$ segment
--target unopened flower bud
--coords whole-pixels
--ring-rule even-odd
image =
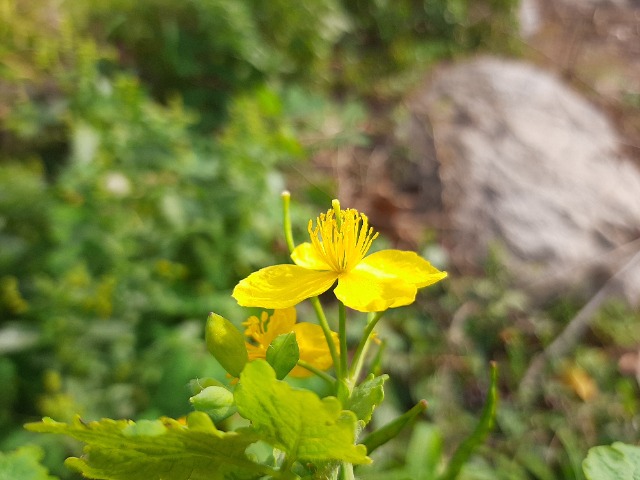
[[[215,386],[209,386],[196,395],[189,398],[190,402],[196,410],[205,412],[211,416],[214,422],[218,422],[223,420],[233,414],[236,410],[234,400],[233,393],[223,387]]]
[[[208,351],[210,352],[227,372],[235,377],[239,376],[248,360],[248,355],[244,337],[240,331],[228,320],[221,316],[214,313],[210,313],[207,319],[205,331],[205,338]]]

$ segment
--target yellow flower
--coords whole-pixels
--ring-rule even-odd
[[[296,323],[296,312],[294,308],[275,310],[271,317],[267,312],[262,312],[260,320],[254,315],[242,324],[246,327],[245,335],[253,340],[255,344],[247,343],[247,349],[250,361],[260,358],[265,358],[267,349],[273,340],[279,335],[291,332],[295,332],[299,350],[300,359],[321,370],[328,370],[333,364],[323,331],[319,325],[304,322]],[[291,376],[300,378],[310,376],[312,372],[302,367],[297,366],[290,372]],[[332,332],[334,342],[339,350],[339,341],[336,333]]]
[[[293,306],[305,299],[316,296],[328,290],[337,280],[338,284],[334,291],[336,297],[348,307],[363,312],[376,312],[413,303],[418,289],[436,283],[447,276],[446,272],[441,272],[414,252],[395,250],[383,250],[366,256],[377,235],[369,226],[367,216],[353,209],[341,210],[338,203],[334,201],[337,208],[319,216],[316,220],[316,227],[311,220],[308,227],[311,243],[304,243],[295,248],[291,256],[296,265],[277,265],[264,268],[248,276],[235,287],[233,295],[240,305],[279,309]]]

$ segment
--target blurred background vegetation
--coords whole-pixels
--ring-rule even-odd
[[[341,145],[370,145],[375,141],[364,128],[366,117],[413,86],[433,64],[483,50],[517,54],[515,0],[318,0],[300,3],[283,0],[154,0],[56,1],[0,0],[0,448],[6,453],[29,443],[12,455],[15,462],[36,462],[45,449],[44,463],[59,478],[74,478],[61,461],[79,448],[65,439],[31,435],[20,426],[45,415],[64,421],[79,413],[85,418],[179,416],[189,412],[187,381],[217,371],[204,349],[201,327],[211,309],[240,321],[243,314],[228,297],[236,282],[253,270],[287,257],[280,231],[280,192],[286,187],[294,190],[294,221],[303,233],[307,220],[335,196],[335,180],[312,172],[311,155]],[[601,315],[616,319],[616,329],[597,327],[575,355],[546,378],[542,400],[527,403],[515,394],[530,357],[553,338],[581,305],[568,299],[535,314],[528,310],[526,293],[508,290],[496,266],[481,279],[451,279],[447,287],[424,294],[414,308],[392,313],[380,336],[387,339],[388,369],[394,376],[379,423],[427,397],[431,405],[429,422],[379,452],[376,470],[360,472],[367,478],[423,478],[474,426],[488,381],[488,360],[499,360],[503,396],[496,433],[462,476],[467,479],[582,479],[579,463],[590,445],[632,439],[640,420],[638,385],[621,375],[607,351],[638,341],[637,315],[613,304]],[[449,324],[462,307],[469,309],[462,346],[451,339]]]

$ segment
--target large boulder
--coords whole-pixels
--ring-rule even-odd
[[[481,267],[491,248],[497,248],[514,278],[541,296],[581,283],[583,287],[601,286],[603,279],[622,269],[640,249],[640,173],[636,165],[622,157],[619,138],[605,115],[556,77],[527,63],[493,58],[480,58],[443,69],[437,73],[426,88],[416,94],[410,101],[410,120],[400,127],[402,141],[411,156],[421,155],[432,144],[437,154],[423,156],[424,170],[433,182],[433,172],[438,171],[442,202],[449,222],[447,239],[453,264],[460,270]],[[632,303],[637,303],[640,286],[640,267],[624,268],[623,286]]]

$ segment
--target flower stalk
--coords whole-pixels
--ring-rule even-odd
[[[363,366],[365,357],[372,338],[374,329],[380,319],[381,319],[385,312],[377,312],[370,317],[364,331],[360,342],[355,351],[352,362],[351,368],[349,372],[349,379],[350,383],[355,383],[359,377]]]

